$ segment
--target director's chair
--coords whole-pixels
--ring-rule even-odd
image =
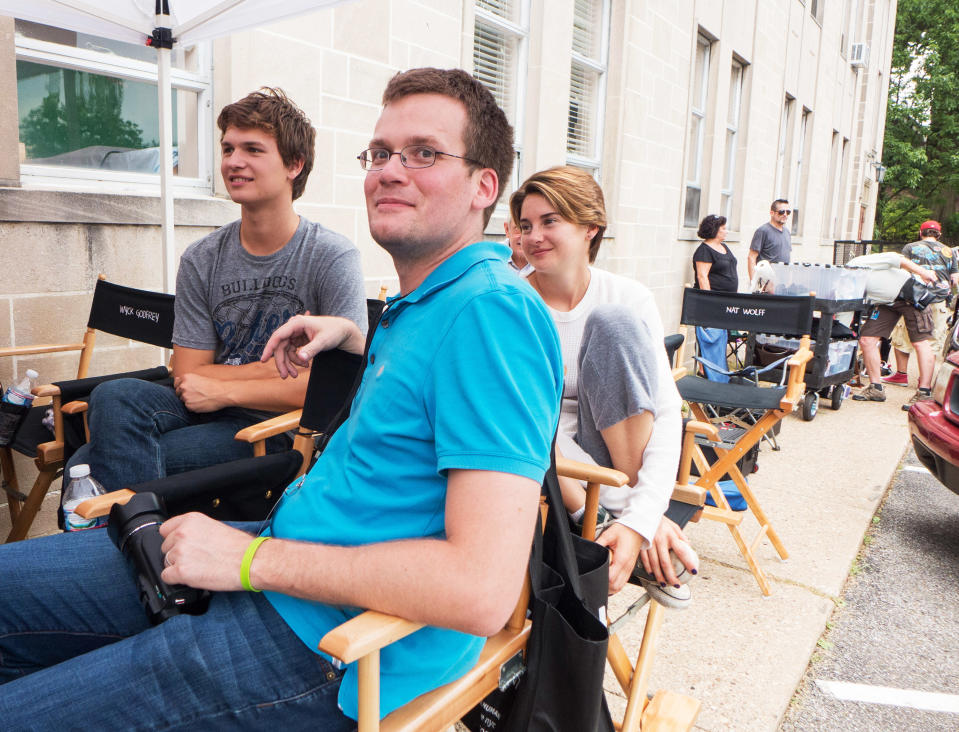
[[[659,690],[648,696],[653,663],[658,644],[658,637],[667,609],[644,592],[620,617],[611,621],[607,660],[626,697],[627,706],[619,729],[623,732],[645,731],[655,729],[688,730],[692,728],[701,704],[694,698],[667,690]],[[697,436],[718,440],[718,433],[711,424],[691,420],[685,426],[678,474],[666,515],[681,527],[690,521],[696,522],[704,512],[706,489],[691,484],[691,468]],[[557,474],[585,481],[587,485],[587,496],[584,514],[583,537],[593,539],[596,533],[597,512],[601,486],[625,486],[629,480],[624,473],[608,468],[557,458]],[[618,630],[631,620],[646,604],[648,608],[642,639],[635,663],[631,661],[617,634]]]
[[[0,467],[12,525],[5,542],[17,541],[25,538],[52,483],[63,469],[70,443],[75,446],[86,441],[85,400],[95,386],[106,380],[126,377],[159,381],[169,377],[166,366],[137,371],[96,377],[86,377],[98,331],[169,349],[172,341],[174,295],[131,288],[109,282],[100,274],[94,289],[86,331],[79,342],[0,348],[0,357],[15,357],[51,353],[77,351],[79,355],[76,379],[35,387],[33,394],[45,403],[30,408],[10,445],[0,446]],[[25,494],[20,489],[14,466],[12,450],[33,458],[39,473],[29,493]],[[48,407],[53,409],[54,427],[52,434],[41,422]],[[70,420],[65,415],[82,415],[84,416]]]
[[[254,458],[212,466],[109,492],[85,502],[77,511],[85,517],[106,516],[114,503],[124,504],[137,492],[148,491],[175,496],[173,512],[199,511],[220,520],[247,521],[265,519],[281,494],[283,488],[294,478],[306,473],[333,433],[347,418],[353,394],[362,376],[364,357],[336,349],[318,353],[312,360],[308,378],[304,407],[247,427],[237,432],[235,439],[253,444]],[[291,450],[267,455],[265,445],[267,438],[290,431],[296,432]],[[370,335],[375,329],[386,305],[381,299],[370,299],[366,302]],[[278,482],[264,479],[272,471],[285,477]],[[231,489],[231,480],[250,488]],[[262,491],[251,488],[258,483],[265,485]],[[288,474],[290,462],[296,463],[293,472]],[[256,471],[253,480],[245,474],[249,471]]]
[[[709,421],[707,408],[745,409],[757,415],[753,424],[727,432],[721,439],[701,440],[693,452],[693,460],[700,474],[695,484],[708,490],[717,506],[705,506],[703,516],[726,524],[764,595],[770,595],[770,585],[755,556],[755,550],[764,537],[768,537],[782,560],[788,559],[788,552],[744,477],[737,463],[801,401],[805,392],[804,378],[806,365],[813,355],[809,347],[815,297],[811,296],[782,296],[705,291],[685,288],[681,319],[682,324],[800,337],[800,348],[782,364],[786,379],[781,386],[764,387],[754,383],[719,383],[695,376],[685,376],[676,383],[695,420]],[[733,480],[760,526],[758,533],[748,543],[741,530],[743,513],[732,511],[719,483],[727,475]],[[717,459],[710,464],[700,446],[712,447]]]

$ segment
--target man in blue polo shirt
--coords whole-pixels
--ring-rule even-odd
[[[99,531],[34,540],[27,550],[0,546],[0,681],[0,717],[9,727],[68,725],[91,718],[103,727],[207,728],[229,726],[353,729],[357,710],[355,667],[339,670],[315,646],[329,630],[365,607],[405,617],[428,626],[383,651],[381,659],[381,710],[384,714],[413,697],[461,675],[477,660],[484,637],[501,629],[517,600],[525,572],[543,478],[558,417],[562,380],[562,356],[551,317],[529,285],[508,269],[506,247],[480,240],[512,165],[512,130],[487,89],[463,71],[418,68],[392,78],[370,147],[360,154],[371,234],[393,257],[400,285],[372,339],[364,375],[350,414],[309,474],[288,488],[268,527],[230,527],[198,514],[180,515],[164,523],[165,580],[216,591],[205,616],[178,616],[150,630],[122,558]],[[276,352],[277,370],[289,374],[289,360],[302,364],[320,350],[336,347],[360,354],[365,338],[346,318],[297,316],[275,333],[264,353]]]

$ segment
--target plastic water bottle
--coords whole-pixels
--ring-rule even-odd
[[[15,405],[19,405],[30,406],[34,398],[31,392],[35,386],[38,378],[38,372],[32,369],[28,369],[23,379],[7,389],[3,396],[3,401]]]
[[[62,505],[64,517],[65,531],[74,531],[106,527],[108,520],[107,516],[91,519],[83,518],[75,513],[76,507],[85,500],[106,493],[105,489],[95,480],[91,477],[89,465],[85,464],[79,464],[70,468],[69,473],[70,481],[63,495]]]
[[[0,406],[0,446],[8,445],[11,441],[23,418],[25,413],[30,407],[34,398],[31,392],[37,381],[38,373],[32,369],[28,369],[24,378],[7,389],[3,395]]]

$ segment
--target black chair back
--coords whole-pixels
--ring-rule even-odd
[[[387,304],[379,299],[367,299],[368,327],[365,351],[362,356],[338,350],[321,352],[313,358],[300,426],[304,429],[325,435],[327,440],[348,416],[352,400],[361,380],[371,340]]]
[[[667,335],[664,339],[664,344],[667,355],[667,359],[671,366],[677,365],[674,363],[677,352],[682,345],[686,337],[681,333]]]
[[[797,337],[811,333],[815,296],[786,296],[744,293],[731,293],[685,288],[680,322],[689,325]]]
[[[298,451],[290,450],[260,457],[246,458],[198,469],[127,487],[135,492],[152,492],[163,498],[169,516],[198,511],[222,521],[252,521],[265,519],[285,489],[294,479],[302,463],[302,457]]]
[[[115,284],[104,280],[98,280],[95,287],[88,323],[88,327],[122,337],[147,343],[164,348],[172,348],[172,338],[174,319],[174,295],[137,289]]]

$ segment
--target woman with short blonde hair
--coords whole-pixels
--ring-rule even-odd
[[[628,487],[603,487],[600,500],[609,520],[598,541],[611,549],[610,591],[618,591],[632,574],[664,604],[681,604],[688,600],[688,589],[679,585],[669,554],[672,549],[693,572],[698,562],[680,527],[663,517],[674,485],[681,443],[681,403],[663,345],[663,327],[651,293],[639,282],[593,267],[608,222],[601,188],[587,172],[564,165],[533,174],[510,198],[511,214],[520,227],[522,248],[534,270],[527,279],[546,302],[559,332],[566,377],[557,443],[558,452],[568,458],[615,468],[629,476]],[[565,505],[575,522],[582,514],[586,495],[577,481],[561,480]]]

